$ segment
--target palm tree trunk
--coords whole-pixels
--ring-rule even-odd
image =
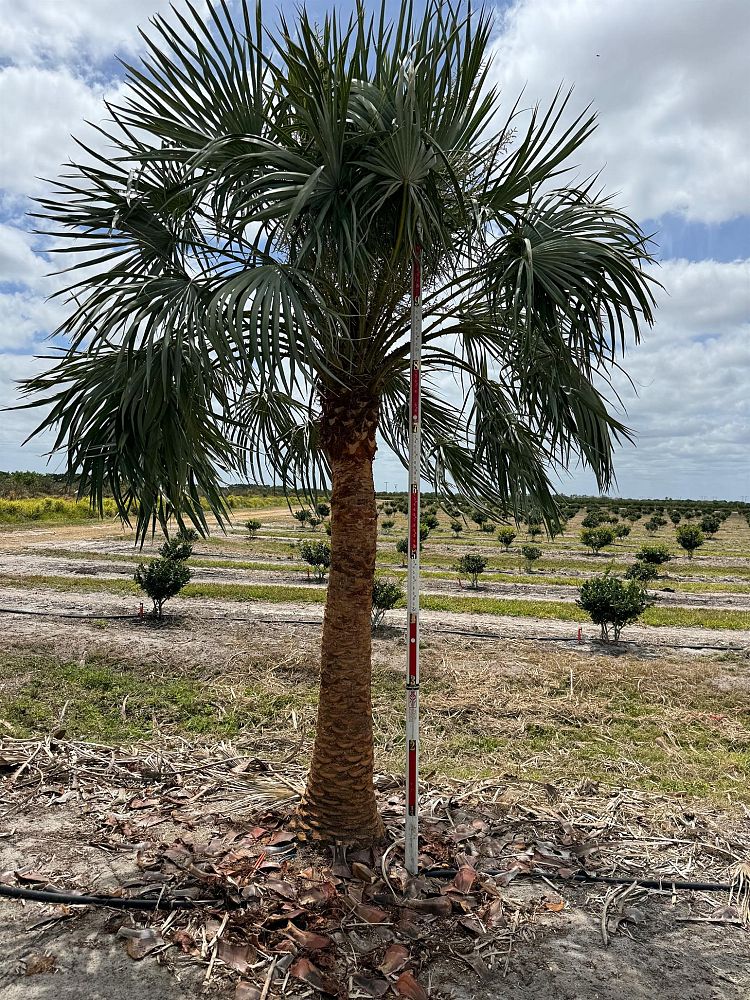
[[[306,791],[297,813],[297,831],[313,839],[360,846],[369,845],[381,837],[384,829],[376,805],[373,782],[374,764],[371,689],[371,611],[377,535],[376,510],[372,465],[376,448],[377,402],[368,396],[345,395],[324,400],[321,435],[332,473],[331,524],[331,563],[322,637],[320,691],[316,736]]]

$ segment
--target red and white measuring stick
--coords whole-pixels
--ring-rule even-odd
[[[410,874],[416,875],[418,870],[419,724],[419,614],[421,417],[422,284],[421,261],[421,247],[416,246],[412,260],[411,358],[410,377],[409,487],[409,518],[407,604],[406,734],[406,794],[405,867]]]

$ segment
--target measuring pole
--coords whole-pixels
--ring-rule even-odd
[[[421,422],[422,279],[421,266],[421,247],[416,246],[412,259],[411,350],[410,383],[409,486],[409,529],[408,552],[407,609],[406,728],[406,794],[405,867],[410,874],[416,875],[418,870],[419,718],[419,598],[420,508]]]

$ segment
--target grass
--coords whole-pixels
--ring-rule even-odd
[[[116,743],[149,737],[168,729],[188,735],[237,736],[246,728],[254,729],[287,716],[292,708],[298,708],[315,698],[311,688],[271,694],[261,685],[209,684],[197,677],[165,676],[162,668],[153,664],[128,664],[97,655],[84,662],[68,662],[26,652],[11,652],[0,659],[0,714],[19,735],[31,735],[64,727],[67,735]]]
[[[507,643],[502,646],[441,640],[427,643],[422,654],[422,759],[424,771],[471,779],[500,774],[547,782],[581,778],[710,799],[749,801],[750,729],[746,662],[737,658],[680,658],[668,654],[656,660],[627,655],[613,658],[539,649],[531,643]],[[67,736],[115,744],[168,732],[194,739],[230,738],[241,734],[262,746],[264,735],[296,730],[306,738],[303,753],[309,750],[317,706],[317,664],[290,641],[287,649],[256,650],[250,660],[237,654],[228,669],[197,665],[165,669],[158,657],[113,658],[102,651],[82,663],[24,649],[4,649],[0,655],[0,714],[15,736],[38,736],[64,728]],[[403,770],[403,683],[400,645],[382,639],[374,670],[373,695],[377,768],[388,771]]]
[[[586,621],[586,615],[570,602],[487,597],[427,594],[422,596],[421,605],[426,610],[546,619],[575,622]],[[189,583],[180,594],[185,599],[211,599],[279,603],[324,604],[326,596],[326,588],[311,584],[299,586],[280,586],[271,584],[211,583]],[[740,610],[671,607],[663,609],[657,606],[647,609],[640,622],[653,626],[684,626],[734,630],[750,630],[750,613]],[[20,587],[27,589],[45,588],[61,591],[85,593],[117,593],[137,595],[141,593],[136,584],[129,580],[88,577],[73,577],[0,574],[0,585]]]

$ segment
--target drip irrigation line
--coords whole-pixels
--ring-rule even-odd
[[[129,614],[112,615],[102,614],[47,611],[19,609],[0,607],[0,613],[6,614],[77,619],[118,620],[125,620],[140,619],[144,617],[137,612]]]
[[[237,908],[239,904],[217,899],[196,900],[178,899],[164,895],[154,898],[121,897],[83,894],[66,891],[38,890],[0,884],[0,896],[29,901],[49,903],[64,903],[78,905],[105,906],[116,909],[153,910],[185,910],[209,906],[218,906],[224,908]]]
[[[233,910],[241,908],[245,904],[223,899],[208,899],[196,900],[178,899],[165,895],[153,898],[121,897],[83,894],[66,891],[40,890],[0,884],[0,896],[27,901],[60,904],[98,906],[121,909],[157,911],[191,910],[203,907],[214,907]],[[594,875],[580,871],[568,876],[545,874],[546,879],[562,883],[621,885],[636,885],[643,888],[665,891],[697,891],[730,892],[736,886],[732,883],[708,882]],[[458,869],[452,868],[421,869],[418,875],[434,878],[447,879],[454,878],[458,873]],[[507,875],[507,871],[490,870],[477,873],[491,877]],[[520,876],[529,878],[540,877],[542,873],[531,871]]]
[[[579,645],[582,641],[574,637],[543,635],[504,635],[496,633],[444,628],[426,623],[423,627],[425,632],[499,641],[514,639],[525,641],[571,643]],[[155,621],[150,612],[115,615],[34,610],[0,607],[0,614],[19,615],[86,620],[108,620]],[[202,615],[193,617],[193,621],[216,622],[243,622],[249,624],[285,624],[299,626],[314,627],[322,625],[322,618],[313,620],[257,617],[251,618],[224,615]],[[743,652],[744,646],[723,646],[711,644],[678,643],[668,643],[668,648],[679,649],[693,649],[729,652],[734,651]],[[625,640],[621,646],[638,646],[634,641]]]

